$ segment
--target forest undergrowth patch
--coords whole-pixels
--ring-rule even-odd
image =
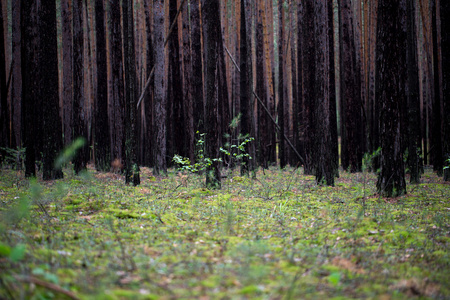
[[[82,176],[75,176],[66,170],[65,179],[51,182],[27,181],[16,170],[0,170],[0,299],[329,299],[361,298],[366,299],[403,299],[415,297],[423,299],[442,299],[450,297],[449,253],[450,237],[450,185],[427,169],[420,185],[408,185],[408,195],[387,200],[376,194],[374,174],[342,172],[334,187],[317,186],[313,177],[303,175],[301,170],[272,168],[257,172],[255,179],[240,176],[237,171],[229,173],[223,181],[221,190],[207,190],[201,177],[171,171],[167,177],[154,177],[149,169],[141,168],[142,185],[136,187],[128,186],[115,174],[101,174],[91,169]]]

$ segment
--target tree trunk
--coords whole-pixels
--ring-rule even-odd
[[[143,103],[144,107],[144,139],[143,143],[144,157],[144,165],[149,166],[153,166],[153,134],[154,130],[153,125],[154,121],[153,120],[154,98],[153,100],[154,93],[153,89],[154,85],[154,76],[149,88],[150,89],[145,95],[145,99]],[[151,17],[152,13],[152,4],[148,1],[144,1],[145,18],[146,28],[146,65],[147,77],[150,76],[151,69],[153,68],[155,64],[153,54],[154,51],[151,31],[152,25],[152,21]]]
[[[358,49],[356,47],[355,39],[358,38],[355,34],[353,13],[350,0],[342,0],[339,7],[340,15],[340,66],[341,76],[340,74],[341,128],[341,160],[344,171],[348,169],[352,172],[361,172],[363,148],[362,106],[361,91],[360,70],[358,64],[357,53]]]
[[[266,58],[264,46],[264,33],[263,16],[265,13],[265,0],[259,0],[258,2],[256,24],[256,74],[260,74],[256,78],[256,94],[267,104],[267,84],[266,86],[267,79],[266,64],[265,60]],[[268,168],[268,160],[269,156],[268,149],[270,143],[268,125],[268,120],[267,113],[258,102],[258,119],[257,133],[258,139],[258,155],[257,155],[259,164],[264,168]]]
[[[12,0],[12,62],[13,60],[12,69],[11,89],[12,129],[12,133],[15,147],[21,147],[22,138],[21,133],[21,112],[22,90],[21,56],[21,20],[20,16],[21,4],[21,0]]]
[[[199,0],[192,0],[190,5],[191,11],[191,24],[192,28],[191,37],[192,69],[192,76],[193,94],[196,97],[193,99],[194,113],[194,128],[195,132],[201,134],[205,132],[205,124],[204,119],[205,115],[204,108],[203,83],[202,73],[203,73],[201,34],[200,27],[200,7]]]
[[[329,0],[315,0],[315,16],[314,20],[315,50],[315,62],[316,66],[315,71],[315,108],[314,131],[316,135],[314,139],[314,154],[316,183],[320,183],[324,182],[328,185],[333,186],[335,173],[333,161],[331,131],[330,104],[330,65],[329,36],[330,32],[328,28],[329,24],[328,19],[328,10]]]
[[[286,68],[285,67],[285,39],[284,35],[285,23],[284,0],[278,0],[279,27],[278,40],[278,57],[279,55],[278,64],[278,104],[277,108],[278,118],[278,124],[281,131],[278,137],[279,143],[278,155],[280,162],[280,169],[284,168],[287,164],[285,141],[282,134],[286,134],[286,128],[285,124],[288,123],[285,117],[285,103],[289,99],[285,98],[286,90],[287,88],[285,84],[287,80],[285,72]]]
[[[194,114],[193,99],[194,91],[192,81],[193,73],[193,69],[191,57],[190,39],[191,37],[191,29],[189,17],[189,6],[185,4],[182,11],[182,27],[183,71],[183,94],[182,99],[183,97],[184,130],[184,137],[187,155],[192,163],[195,158],[195,145]]]
[[[110,115],[112,125],[111,130],[112,134],[111,139],[112,147],[112,160],[118,159],[119,161],[123,163],[124,148],[124,138],[125,134],[124,121],[125,114],[124,109],[125,105],[124,100],[123,58],[122,53],[122,35],[120,11],[120,0],[112,0],[109,7],[110,13],[110,35],[109,33],[111,55],[110,59],[111,63],[111,76],[112,98],[109,100],[111,108]]]
[[[164,20],[164,0],[153,0],[153,11],[154,15],[153,19],[154,23],[154,38],[153,42],[154,48],[155,72],[154,81],[154,102],[155,106],[154,111],[155,116],[154,123],[155,137],[154,148],[155,155],[154,158],[154,170],[155,174],[167,174],[166,153],[166,139],[167,135],[166,128],[166,107],[167,103],[166,92],[166,71],[165,60],[164,35],[165,31]]]
[[[95,3],[96,51],[97,59],[97,65],[96,96],[94,100],[94,135],[95,145],[94,149],[95,153],[95,165],[97,170],[102,171],[108,171],[110,168],[111,159],[110,136],[110,132],[108,114],[107,71],[107,59],[104,15],[105,15],[103,0],[96,0]]]
[[[444,181],[450,181],[450,111],[450,34],[449,36],[450,28],[450,20],[448,17],[450,14],[450,2],[442,0],[440,2],[440,12],[441,16],[446,16],[445,18],[441,18],[441,25],[442,39],[441,43],[442,55],[442,82],[443,104],[444,109],[442,114],[447,117],[444,119],[443,144],[445,164],[446,168],[444,171]]]
[[[39,28],[40,32],[39,36],[40,40],[40,59],[39,63],[41,68],[40,78],[42,106],[43,113],[42,116],[42,132],[43,146],[42,150],[43,158],[43,180],[50,180],[62,178],[63,174],[61,169],[54,169],[54,163],[59,153],[62,149],[62,132],[59,103],[58,70],[57,43],[56,10],[56,2],[52,0],[41,0],[40,11],[40,21]]]
[[[378,176],[377,189],[381,195],[389,197],[402,195],[406,193],[406,186],[403,159],[401,135],[402,130],[401,125],[401,104],[406,96],[405,89],[405,81],[407,76],[406,69],[406,25],[405,21],[406,11],[406,4],[405,0],[396,1],[384,0],[379,0],[376,59],[376,68],[377,72],[376,77],[377,88],[376,101],[380,103],[381,107],[380,124],[381,146],[381,155],[380,159],[381,171]]]
[[[241,69],[240,78],[240,98],[241,120],[241,134],[244,136],[251,136],[254,131],[252,120],[253,110],[253,75],[251,47],[251,27],[250,16],[246,16],[250,11],[250,0],[241,0],[240,30],[241,28],[240,37],[240,71]],[[241,174],[249,174],[254,168],[252,160],[245,157],[243,161],[243,165],[241,167]],[[248,143],[245,150],[251,157],[256,156],[251,151],[251,147]]]
[[[305,157],[304,174],[313,174],[314,165],[313,148],[313,143],[315,134],[313,125],[314,111],[313,112],[315,97],[315,50],[314,19],[315,12],[314,9],[314,0],[307,0],[303,2],[303,32],[301,40],[302,48],[303,83],[302,108],[303,112],[302,117],[302,127],[304,132],[306,132],[304,137],[305,149]]]
[[[10,130],[9,113],[7,97],[8,94],[7,87],[6,65],[4,33],[4,27],[2,5],[0,2],[0,129],[0,147],[10,148]],[[0,165],[6,153],[4,150],[0,149]]]
[[[332,166],[333,172],[335,177],[339,177],[339,154],[338,135],[337,112],[336,84],[335,65],[335,51],[334,28],[334,7],[333,0],[328,0],[328,27],[329,49],[329,70],[330,74],[329,79],[330,84],[329,89],[329,103],[330,123],[331,145],[330,149],[332,158]]]
[[[140,184],[139,166],[137,162],[137,140],[136,131],[137,119],[136,96],[137,91],[136,86],[136,72],[135,55],[134,32],[133,7],[133,0],[122,0],[123,26],[123,37],[125,60],[124,59],[125,67],[125,113],[126,111],[125,120],[125,182],[128,184],[132,182],[135,187]]]
[[[420,112],[419,85],[417,54],[417,46],[415,20],[415,5],[413,1],[407,1],[407,49],[406,55],[407,63],[407,90],[408,128],[407,142],[408,150],[408,160],[407,162],[410,175],[410,183],[419,183],[420,179],[421,161],[420,162],[421,148]]]
[[[205,62],[206,68],[205,72],[206,94],[205,100],[206,104],[205,127],[206,127],[205,152],[205,156],[213,160],[211,164],[206,171],[206,186],[211,189],[217,189],[221,187],[221,178],[219,170],[219,163],[213,159],[219,158],[219,151],[218,136],[219,132],[218,128],[219,90],[219,74],[219,43],[223,43],[220,37],[221,26],[220,25],[219,0],[202,0],[203,28],[204,36]]]
[[[185,142],[184,121],[183,94],[181,74],[180,51],[178,35],[178,20],[174,24],[173,31],[169,38],[168,47],[169,54],[168,77],[168,99],[167,97],[168,107],[167,111],[168,115],[168,121],[167,125],[168,137],[167,141],[168,143],[167,155],[172,158],[175,153],[186,157],[187,154]],[[169,24],[173,23],[177,14],[177,0],[169,0]]]
[[[433,79],[434,93],[432,103],[432,113],[431,124],[432,132],[430,149],[432,162],[434,171],[436,171],[439,176],[442,176],[443,172],[442,134],[442,118],[443,118],[441,106],[442,102],[441,98],[441,82],[440,39],[440,29],[439,0],[432,0],[432,29],[433,51]]]
[[[74,0],[73,5],[73,111],[74,121],[73,134],[74,138],[82,137],[85,141],[85,145],[80,148],[74,160],[74,169],[76,174],[85,169],[89,157],[88,148],[88,138],[86,122],[87,122],[87,117],[85,109],[85,101],[84,92],[83,75],[84,71],[83,58],[84,47],[83,32],[82,5],[82,0]]]
[[[73,88],[73,66],[72,62],[73,56],[72,11],[72,0],[62,0],[61,3],[62,25],[62,45],[63,49],[62,70],[63,74],[62,83],[62,95],[63,111],[62,115],[63,121],[64,143],[67,147],[72,142],[73,124]]]
[[[40,91],[40,70],[38,60],[39,41],[38,16],[36,1],[23,1],[21,4],[21,38],[22,36],[21,48],[22,58],[21,56],[22,76],[22,129],[23,145],[26,149],[25,170],[25,177],[36,177],[36,169],[35,165],[36,159],[36,152],[40,150],[38,141],[40,132],[39,113],[36,113],[39,111]]]

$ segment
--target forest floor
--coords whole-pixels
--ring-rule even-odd
[[[334,187],[318,186],[313,177],[303,175],[301,170],[273,168],[257,172],[257,179],[242,177],[235,171],[224,178],[221,191],[204,189],[204,178],[197,175],[184,175],[172,170],[167,177],[155,177],[144,167],[141,171],[142,183],[139,187],[127,186],[119,175],[90,170],[82,176],[75,176],[67,168],[64,180],[47,182],[25,180],[22,172],[6,169],[0,171],[0,299],[346,299],[350,298],[373,299],[450,299],[450,186],[427,168],[420,185],[407,185],[408,195],[390,199],[380,198],[375,192],[376,176],[370,173],[341,173]]]

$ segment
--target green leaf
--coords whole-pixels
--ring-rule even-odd
[[[331,274],[328,277],[328,279],[329,283],[333,285],[333,286],[337,286],[339,284],[341,277],[341,273],[339,272],[335,272]]]
[[[23,259],[25,255],[26,250],[26,246],[23,244],[18,244],[17,246],[13,248],[10,255],[10,259],[14,262],[17,262]]]
[[[11,251],[11,247],[10,247],[7,245],[0,242],[0,256],[8,257],[10,255]]]

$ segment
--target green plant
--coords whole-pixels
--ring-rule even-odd
[[[208,167],[212,165],[212,163],[217,161],[221,162],[223,160],[219,158],[210,158],[205,156],[205,142],[204,137],[206,133],[199,134],[198,130],[197,133],[199,136],[196,143],[196,162],[192,163],[189,158],[185,157],[175,154],[172,160],[178,167],[178,171],[187,171],[192,173],[196,173],[205,171]]]
[[[10,166],[15,169],[18,170],[22,170],[24,167],[23,162],[24,164],[25,158],[26,148],[22,147],[17,147],[16,149],[0,147],[0,150],[4,151],[6,154],[4,162],[4,164]]]

